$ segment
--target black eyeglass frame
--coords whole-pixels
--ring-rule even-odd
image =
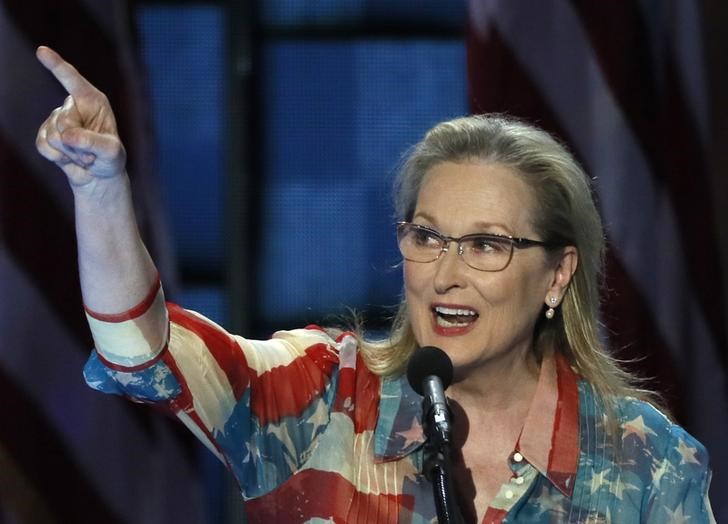
[[[447,236],[430,227],[405,221],[401,221],[396,224],[397,237],[399,246],[401,238],[401,231],[406,228],[410,230],[413,229],[424,231],[438,238],[442,241],[442,246],[436,257],[431,260],[425,261],[412,260],[405,257],[400,248],[400,252],[405,260],[417,263],[430,263],[439,259],[443,253],[449,251],[449,247],[450,243],[454,242],[458,245],[457,253],[468,266],[478,271],[491,272],[497,272],[505,270],[511,262],[515,248],[520,249],[524,249],[532,247],[542,247],[546,249],[553,249],[561,246],[557,243],[536,240],[508,235],[504,235],[492,233],[473,233],[458,237]],[[509,256],[507,261],[503,267],[496,270],[483,269],[470,265],[463,255],[464,251],[462,245],[462,241],[474,238],[483,238],[498,241],[506,241],[511,247]]]

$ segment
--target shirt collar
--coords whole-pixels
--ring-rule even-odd
[[[573,491],[579,454],[579,420],[577,376],[569,365],[565,357],[558,353],[543,358],[536,391],[515,450],[520,454],[543,475],[547,477],[561,492],[570,497]]]
[[[579,454],[578,394],[577,377],[565,358],[558,354],[543,358],[536,391],[515,450],[566,495],[572,496]],[[412,390],[405,376],[382,380],[379,411],[375,433],[375,461],[382,462],[397,460],[417,450],[424,442],[421,407],[422,397]]]

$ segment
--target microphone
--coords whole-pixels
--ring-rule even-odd
[[[416,350],[409,362],[407,370],[407,377],[410,385],[416,392],[424,397],[423,412],[423,420],[425,432],[437,447],[450,444],[451,438],[450,410],[444,392],[451,383],[453,376],[453,367],[450,359],[445,352],[438,348],[430,346]]]
[[[444,391],[451,384],[453,376],[452,362],[445,352],[436,347],[428,346],[415,351],[408,364],[407,375],[411,388],[424,397],[423,406],[423,426],[427,439],[424,446],[424,456],[423,471],[425,476],[432,484],[434,500],[439,524],[460,524],[464,522],[456,501],[450,471],[450,452],[451,436],[450,411]]]

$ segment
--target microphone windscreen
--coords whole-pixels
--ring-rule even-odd
[[[453,376],[453,368],[451,360],[444,351],[436,347],[430,346],[426,346],[415,351],[408,364],[407,371],[407,377],[410,385],[418,394],[423,395],[423,382],[426,377],[433,375],[439,377],[445,390],[451,384]]]

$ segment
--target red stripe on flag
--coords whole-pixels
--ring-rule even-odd
[[[195,333],[201,338],[220,368],[224,372],[231,387],[236,400],[240,399],[248,387],[252,373],[247,364],[244,354],[236,341],[226,332],[173,303],[167,303],[170,321],[178,324]]]
[[[608,330],[609,342],[615,357],[621,359],[628,370],[645,380],[648,387],[660,393],[666,405],[679,420],[686,421],[681,393],[683,386],[665,343],[659,332],[644,300],[631,281],[616,253],[609,251],[607,255],[607,284],[608,293],[603,305],[603,318]]]
[[[298,358],[288,365],[277,367],[258,376],[251,376],[251,411],[258,419],[261,426],[280,421],[282,417],[299,415],[312,404],[313,399],[321,395],[329,381],[334,366],[338,363],[338,359],[327,344],[319,343],[306,348],[305,355]]]
[[[353,522],[381,523],[398,523],[400,512],[407,513],[414,509],[414,498],[408,495],[378,494],[367,494],[357,491],[348,480],[336,473],[314,470],[304,470],[269,494],[245,503],[249,524],[269,524],[273,522],[305,522],[313,518],[329,519],[342,524]],[[307,494],[313,485],[318,492],[327,493],[327,497],[312,497]],[[281,500],[289,501],[286,505],[279,504]]]
[[[381,379],[369,371],[360,354],[357,356],[355,415],[354,421],[355,425],[355,432],[360,433],[367,431],[373,431],[376,426],[378,418],[380,383]]]
[[[492,27],[487,40],[481,39],[471,22],[468,27],[466,39],[467,45],[467,65],[470,108],[472,113],[504,113],[526,119],[552,132],[557,136],[562,136],[557,120],[545,102],[541,93],[534,85],[529,75],[518,62],[496,27]]]
[[[716,236],[705,158],[705,145],[700,143],[697,126],[681,90],[681,80],[677,70],[669,33],[661,34],[653,57],[651,35],[638,4],[621,2],[598,2],[587,4],[576,2],[572,4],[583,22],[604,76],[625,117],[650,164],[651,174],[665,186],[668,198],[677,215],[681,237],[678,249],[672,256],[684,257],[689,269],[689,277],[701,306],[703,315],[708,319],[711,331],[719,345],[725,346],[726,334],[724,326],[725,306],[722,294],[713,292],[722,288],[723,275],[714,248]],[[724,365],[728,364],[728,355],[722,355]]]

